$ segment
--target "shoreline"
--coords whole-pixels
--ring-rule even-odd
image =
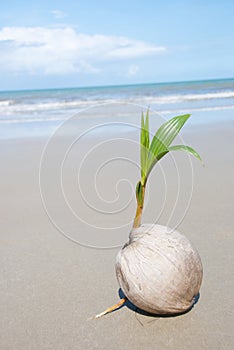
[[[71,136],[75,134],[80,135],[81,132],[86,133],[88,129],[96,128],[100,125],[112,125],[117,124],[122,125],[121,131],[128,134],[131,128],[135,132],[136,127],[140,125],[140,116],[143,109],[141,106],[133,104],[123,104],[121,109],[121,105],[113,103],[111,104],[101,104],[94,107],[88,108],[80,111],[68,118],[55,120],[51,119],[45,120],[41,119],[38,121],[33,120],[31,121],[24,120],[16,122],[11,121],[4,123],[0,121],[1,128],[0,137],[0,141],[17,139],[50,138],[58,132],[64,128],[65,132],[65,136]],[[191,116],[183,131],[183,133],[200,129],[223,127],[223,125],[232,125],[234,121],[234,110],[229,106],[225,112],[225,117],[224,119],[222,109],[219,109],[205,112],[203,111],[191,111]],[[150,121],[152,131],[156,130],[159,125],[165,121],[176,115],[189,113],[187,110],[182,113],[169,113],[157,112],[152,109],[150,112]],[[115,133],[110,126],[108,132],[115,135],[119,132],[117,129]],[[92,116],[97,111],[98,115]],[[115,107],[115,112],[111,111]],[[126,105],[127,107],[125,112]]]

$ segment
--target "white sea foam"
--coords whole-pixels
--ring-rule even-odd
[[[12,100],[0,100],[0,109],[2,107],[6,107],[11,105],[15,102]]]
[[[190,113],[194,112],[211,111],[215,111],[230,110],[234,109],[234,105],[229,105],[225,106],[221,106],[207,107],[189,108],[189,112],[188,109],[169,109],[161,111],[160,112],[161,114],[178,113],[190,112]]]
[[[219,99],[230,98],[234,98],[234,91],[226,91],[224,92],[207,93],[201,94],[182,94],[174,95],[158,96],[142,97],[144,100],[150,103],[161,104],[170,104],[183,102],[190,101],[199,101],[206,100]]]
[[[66,120],[68,118],[60,117],[55,117],[51,116],[46,118],[44,117],[26,118],[20,118],[4,119],[0,119],[0,124],[11,124],[28,123],[45,122],[57,122],[61,121],[61,122]]]
[[[219,92],[199,94],[180,94],[176,95],[152,96],[133,96],[129,98],[107,98],[109,99],[101,98],[97,98],[86,100],[59,101],[51,102],[27,103],[18,103],[12,100],[0,100],[0,115],[11,115],[17,113],[31,113],[47,111],[62,111],[71,109],[82,108],[98,104],[121,103],[125,103],[129,102],[133,103],[137,103],[141,102],[147,105],[151,104],[159,105],[163,105],[179,103],[187,102],[192,101],[196,101],[220,99],[227,99],[234,98],[234,91],[227,91],[223,92]]]
[[[36,116],[32,118],[26,117],[28,118],[8,118],[0,119],[0,124],[19,124],[28,123],[59,122],[63,122],[69,119],[70,119],[71,115],[67,116],[63,115],[59,116],[51,116],[51,115],[46,117],[44,116],[38,117],[40,116]],[[189,113],[190,112],[215,111],[230,110],[234,109],[234,105],[231,105],[227,106],[223,106],[207,107],[189,108]],[[178,108],[179,109],[174,108],[176,109],[172,109],[160,110],[159,113],[161,114],[182,113],[187,113],[188,109]],[[117,112],[116,115],[118,117],[122,117],[126,116],[126,113],[122,112]],[[95,115],[95,117],[109,117],[109,114],[107,115],[106,116],[104,110],[101,115]],[[71,116],[74,117],[74,115]]]
[[[46,102],[47,103],[21,104],[15,104],[11,103],[11,104],[4,103],[0,104],[0,112],[1,114],[6,113],[12,114],[13,113],[28,112],[45,111],[57,110],[75,108],[85,105],[91,104],[94,102],[92,101],[89,102],[85,101],[72,101],[68,102],[54,102],[50,103]]]

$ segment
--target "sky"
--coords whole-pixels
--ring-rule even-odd
[[[149,0],[120,0],[116,1],[104,0],[36,0],[9,0],[0,2],[0,90],[13,90],[112,85],[181,81],[226,78],[234,78],[234,0],[197,1],[177,0],[165,1]]]

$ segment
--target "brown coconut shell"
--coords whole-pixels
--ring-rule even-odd
[[[199,255],[197,251],[186,237],[178,232],[167,227],[159,225],[144,224],[137,228],[131,230],[129,242],[119,251],[116,260],[116,273],[119,284],[126,297],[137,307],[145,311],[156,314],[177,314],[182,313],[191,308],[198,293],[201,285],[203,273],[202,263]]]

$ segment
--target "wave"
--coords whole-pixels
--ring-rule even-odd
[[[0,100],[0,108],[3,107],[9,106],[15,103],[14,102],[13,100]]]
[[[1,103],[0,101],[0,112],[7,112],[11,113],[24,112],[48,111],[53,110],[66,109],[75,108],[79,107],[83,105],[91,104],[95,101],[86,102],[88,101],[75,101],[65,102],[39,103],[25,104],[21,104],[13,103],[12,101],[9,103]],[[8,108],[3,108],[5,107],[10,107]],[[9,102],[7,101],[2,101],[5,102]]]
[[[69,118],[61,117],[55,117],[49,116],[51,117],[44,117],[26,118],[18,118],[4,119],[0,119],[0,124],[11,124],[28,123],[45,122],[62,122]]]
[[[183,109],[183,103],[195,102],[197,103],[209,100],[213,100],[211,109],[216,108],[221,109],[222,107],[216,105],[223,99],[230,99],[234,98],[234,91],[222,91],[202,93],[186,94],[178,94],[156,95],[147,96],[143,94],[141,95],[115,96],[105,98],[105,96],[98,96],[92,97],[88,95],[86,99],[60,100],[49,101],[35,100],[32,96],[32,104],[18,99],[14,100],[10,99],[0,100],[0,116],[5,117],[11,117],[15,118],[18,113],[22,115],[24,120],[24,114],[32,114],[36,117],[43,113],[48,112],[47,114],[56,112],[57,115],[66,114],[66,111],[79,112],[79,110],[100,104],[125,103],[129,103],[147,105],[156,108],[156,106],[165,106],[173,104],[181,104],[181,108]],[[41,121],[40,120],[32,118],[32,120]],[[217,99],[217,104],[213,101]],[[199,106],[195,106],[202,108],[202,104]],[[45,114],[43,120],[47,117]],[[233,107],[227,106],[228,109]]]
[[[189,108],[189,110],[187,109],[173,109],[161,110],[160,112],[161,114],[178,113],[184,113],[184,112],[188,113],[195,112],[216,111],[220,111],[225,110],[234,109],[234,105],[230,105],[226,106],[221,106],[207,107]]]
[[[159,96],[144,97],[144,100],[146,100],[149,102],[159,104],[167,104],[183,102],[195,101],[210,100],[217,99],[234,98],[234,91],[228,91],[224,92],[205,93],[201,94],[181,94],[177,95]]]
[[[0,119],[0,124],[17,124],[32,123],[36,123],[57,122],[63,122],[71,118],[67,116],[63,115],[64,116],[47,116],[28,118],[12,118]],[[189,108],[189,113],[190,112],[214,111],[219,111],[231,109],[234,109],[234,105],[230,105],[228,106],[221,106],[207,107]],[[187,113],[188,109],[178,108],[180,109],[170,109],[162,110],[158,111],[159,114],[182,113]],[[127,114],[122,112],[117,113],[117,117],[123,116],[123,118]],[[105,113],[101,113],[100,117],[109,117],[109,114],[105,116]],[[95,116],[99,118],[99,115]]]

